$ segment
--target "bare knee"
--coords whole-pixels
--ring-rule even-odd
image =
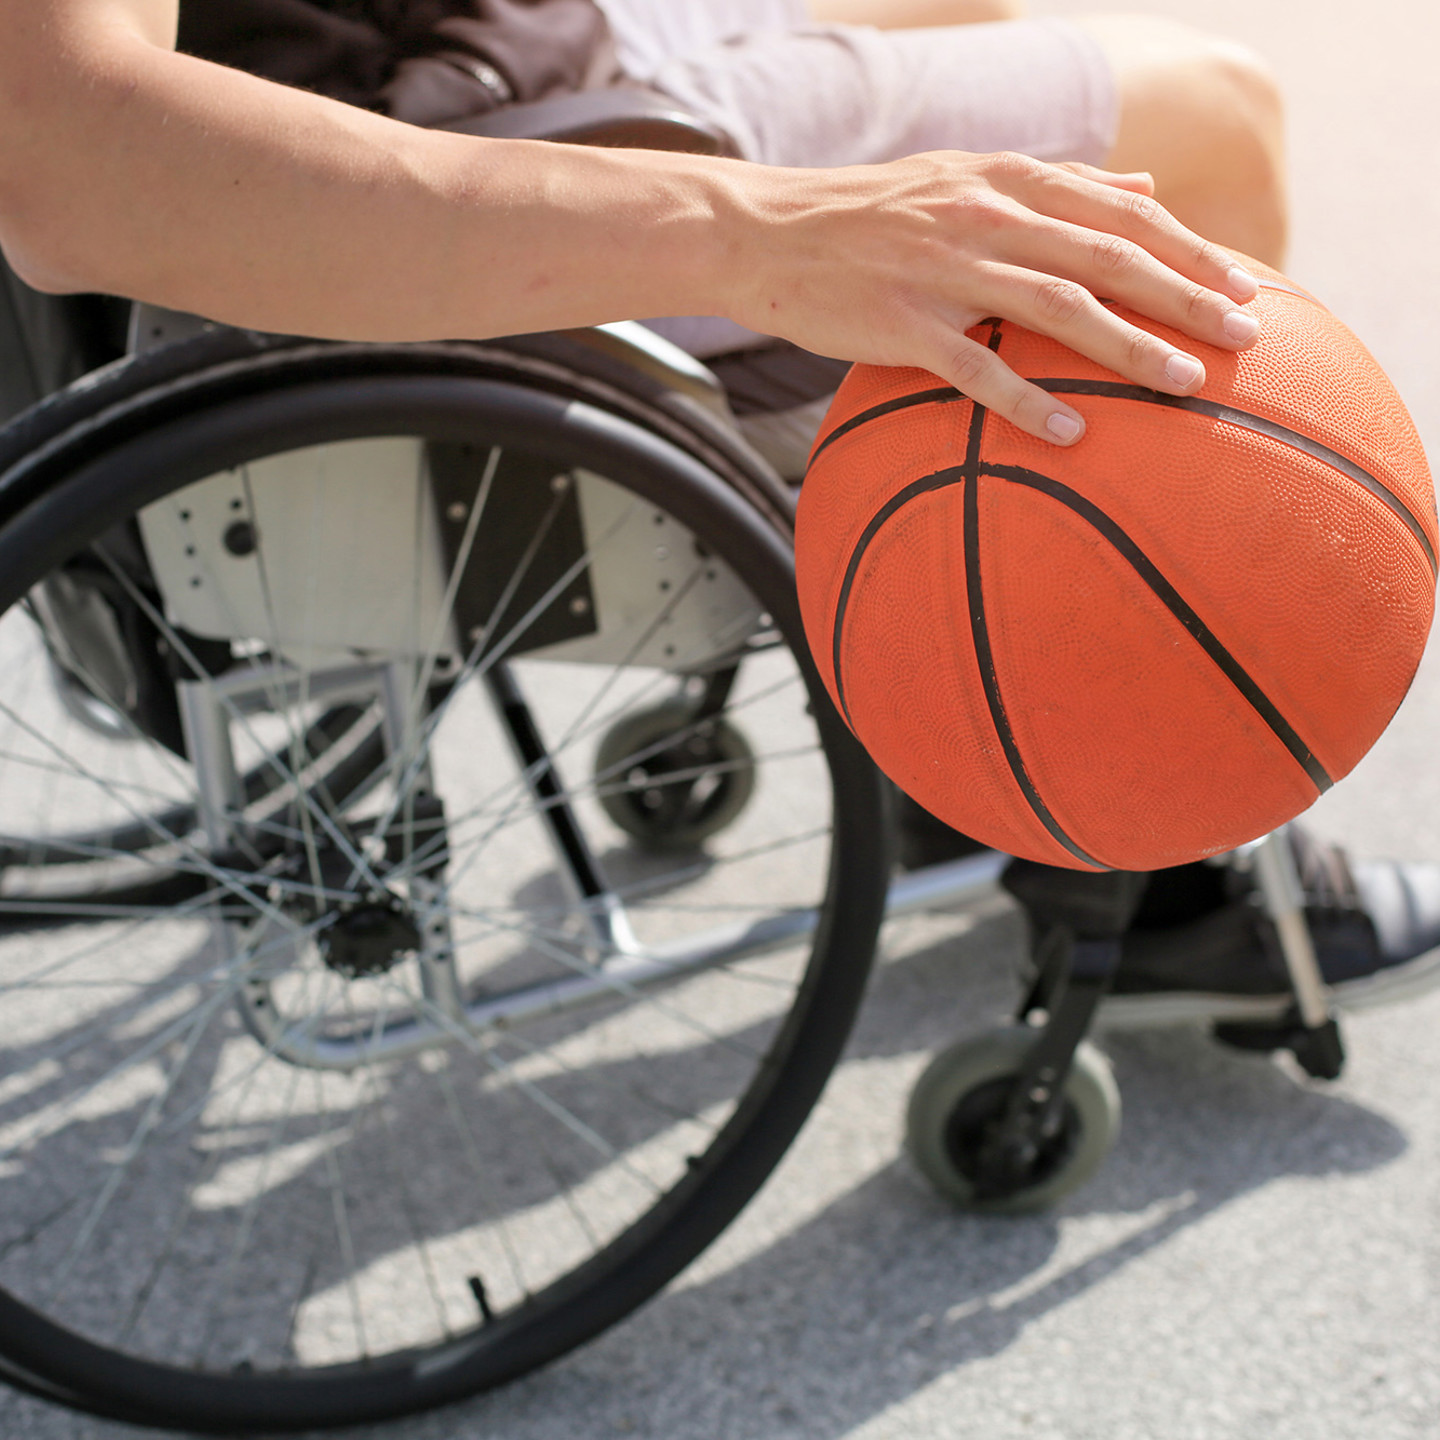
[[[1209,102],[1206,107],[1214,140],[1229,147],[1238,163],[1267,165],[1279,161],[1283,139],[1283,103],[1278,83],[1272,69],[1259,55],[1238,43],[1206,37],[1210,42],[1196,64],[1202,75],[1198,87]]]
[[[1279,88],[1268,65],[1253,51],[1238,42],[1158,17],[1094,16],[1077,22],[1099,41],[1115,73],[1120,109],[1117,148],[1159,150],[1173,160],[1187,147],[1199,158],[1217,144],[1238,150],[1279,142],[1282,108]]]
[[[1119,100],[1118,131],[1109,163],[1119,170],[1150,170],[1156,177],[1157,195],[1194,229],[1205,223],[1211,236],[1273,262],[1283,248],[1285,231],[1283,105],[1277,81],[1265,61],[1243,44],[1156,17],[1100,16],[1078,22],[1096,38],[1112,64]]]

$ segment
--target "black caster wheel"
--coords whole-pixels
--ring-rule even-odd
[[[595,761],[598,794],[604,810],[613,822],[647,851],[692,850],[733,822],[747,805],[755,788],[755,757],[743,733],[722,715],[695,720],[695,703],[676,698],[622,717],[600,740]]]
[[[1028,1026],[1013,1026],[960,1041],[937,1054],[913,1088],[907,1112],[906,1143],[913,1162],[938,1193],[962,1208],[991,1213],[1025,1213],[1046,1209],[1091,1178],[1119,1134],[1121,1099],[1108,1060],[1088,1042],[1079,1046],[1064,1086],[1064,1108],[1059,1132],[1042,1143],[1032,1161],[1002,1182],[987,1174],[980,1158],[1007,1106],[1014,1079],[1040,1032]]]

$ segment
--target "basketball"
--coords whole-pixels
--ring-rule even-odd
[[[1199,343],[1119,306],[1116,313],[1202,358],[1208,378],[1198,395],[1178,398],[1126,382],[1053,340],[995,319],[970,331],[1011,366],[1083,412],[1086,434],[1070,449],[1038,441],[922,370],[855,366],[842,384],[816,439],[798,507],[796,557],[800,603],[814,660],[841,714],[884,773],[944,822],[1012,855],[1075,868],[1157,869],[1228,851],[1294,817],[1355,766],[1388,724],[1415,674],[1433,615],[1437,552],[1435,500],[1418,433],[1390,382],[1359,341],[1315,299],[1272,270],[1247,260],[1263,289],[1246,309],[1262,323],[1256,344],[1238,355]]]

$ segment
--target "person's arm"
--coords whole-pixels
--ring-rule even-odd
[[[381,340],[487,336],[665,314],[717,314],[841,359],[924,366],[1040,437],[1073,438],[1051,421],[1075,412],[1018,377],[963,331],[985,315],[999,314],[1053,335],[1134,381],[1181,394],[1199,387],[1166,371],[1180,353],[1122,321],[1093,298],[1095,289],[1213,344],[1238,349],[1224,322],[1255,289],[1226,253],[1188,233],[1143,194],[1144,181],[1002,156],[928,155],[879,167],[787,171],[714,158],[483,139],[426,131],[174,52],[175,0],[0,0],[0,244],[20,275],[42,289],[114,292],[238,325],[325,337]]]

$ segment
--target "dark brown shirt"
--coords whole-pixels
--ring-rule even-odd
[[[421,125],[439,125],[484,113],[511,101],[529,101],[612,83],[620,75],[605,20],[593,0],[191,0],[181,8],[179,48],[188,53]]]

